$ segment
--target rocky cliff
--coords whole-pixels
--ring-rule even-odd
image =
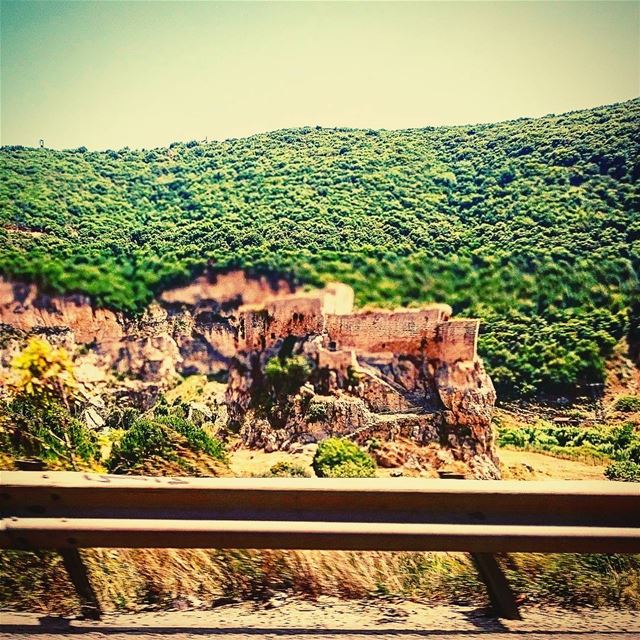
[[[92,360],[97,366],[113,370],[119,374],[149,382],[162,383],[176,374],[217,374],[225,371],[235,353],[235,314],[240,305],[266,301],[295,291],[290,281],[277,276],[248,274],[238,269],[222,273],[204,275],[187,286],[166,291],[139,317],[132,317],[106,309],[93,307],[87,297],[80,295],[52,296],[39,291],[36,286],[0,279],[0,334],[2,338],[0,358],[5,367],[13,352],[28,335],[44,335],[74,351],[91,354]]]
[[[0,367],[6,367],[29,335],[44,335],[52,342],[63,345],[74,355],[79,379],[99,385],[107,374],[118,383],[117,397],[128,396],[136,405],[149,406],[159,394],[172,386],[178,374],[228,375],[227,402],[231,428],[239,432],[246,445],[284,450],[297,443],[318,441],[332,435],[346,435],[361,443],[373,440],[409,440],[420,445],[437,444],[468,465],[478,477],[498,477],[490,424],[496,394],[476,352],[478,321],[452,319],[450,306],[439,304],[420,309],[356,311],[353,307],[353,290],[337,282],[319,291],[301,292],[285,278],[236,270],[202,276],[187,286],[166,291],[138,318],[94,307],[81,295],[51,296],[34,286],[0,279]],[[292,388],[287,381],[292,361],[303,375]],[[269,363],[279,377],[280,389],[268,371]]]

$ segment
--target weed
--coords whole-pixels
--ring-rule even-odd
[[[339,438],[331,438],[321,442],[316,451],[313,461],[313,469],[319,477],[375,477],[375,464],[372,458],[355,444],[348,440]]]

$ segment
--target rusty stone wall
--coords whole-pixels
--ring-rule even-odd
[[[349,347],[355,348],[358,352],[369,353],[389,352],[416,355],[422,354],[430,346],[436,357],[436,330],[439,324],[449,319],[452,310],[446,305],[435,305],[424,309],[393,311],[371,311],[345,315],[327,315],[326,328],[329,340],[335,344],[336,348]]]
[[[437,360],[447,363],[454,363],[458,361],[475,361],[477,358],[477,345],[479,326],[479,320],[475,319],[456,319],[443,323],[439,324],[437,328],[438,356]]]
[[[354,309],[354,291],[352,287],[343,283],[337,282],[331,282],[326,285],[326,287],[319,292],[323,297],[323,310],[325,314],[343,315],[352,314]]]
[[[279,340],[288,336],[304,336],[323,333],[324,327],[323,297],[315,295],[299,295],[271,301],[259,307],[244,306],[240,310],[238,333],[238,348],[243,351],[264,350],[270,347]]]
[[[324,336],[324,342],[330,351],[353,350],[359,354],[401,354],[435,362],[453,363],[459,360],[475,360],[477,356],[476,347],[479,321],[473,319],[451,320],[451,307],[442,303],[419,309],[408,309],[392,311],[381,310],[352,313],[353,291],[349,286],[332,282],[325,289],[286,296],[258,305],[245,305],[239,309],[237,351],[265,350],[288,336],[301,337],[315,334]]]
[[[324,332],[327,318],[331,316],[340,317],[353,312],[354,293],[352,288],[347,285],[335,282],[329,284],[323,289],[282,296],[256,304],[246,304],[239,308],[238,339],[237,346],[240,351],[262,350],[271,346],[279,340],[289,336],[301,337],[312,334],[320,334]]]
[[[348,349],[333,351],[323,348],[319,348],[317,352],[317,366],[320,368],[326,368],[334,370],[344,375],[347,375],[348,369],[357,367],[358,365],[355,351],[352,349]]]

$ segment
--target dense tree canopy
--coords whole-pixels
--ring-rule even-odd
[[[358,302],[391,305],[438,301],[451,302],[455,312],[483,319],[481,350],[500,389],[519,394],[601,379],[604,356],[630,326],[629,309],[636,307],[640,258],[639,165],[640,99],[626,103],[562,115],[485,125],[429,128],[397,131],[308,128],[285,130],[221,142],[173,144],[168,148],[90,152],[85,149],[61,151],[7,147],[2,149],[0,272],[39,283],[55,292],[82,291],[101,304],[137,313],[159,290],[191,278],[208,263],[283,270],[313,284],[335,277],[354,285]]]

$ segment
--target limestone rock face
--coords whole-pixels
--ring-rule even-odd
[[[245,414],[240,433],[243,442],[250,447],[263,448],[267,451],[282,450],[289,450],[293,445],[315,443],[330,437],[350,435],[355,429],[366,430],[376,419],[366,408],[363,402],[357,398],[325,396],[314,396],[314,408],[310,411],[303,397],[293,396],[288,399],[289,409],[286,422],[283,426],[275,426],[262,412],[252,408]],[[323,413],[320,417],[312,412],[322,406]]]
[[[20,331],[29,332],[35,330],[70,330],[78,343],[104,342],[119,341],[124,335],[123,316],[107,309],[94,309],[86,297],[79,295],[53,296],[40,293],[35,285],[11,282],[0,278],[0,323]]]
[[[467,473],[467,468],[455,460],[451,452],[435,443],[425,446],[420,446],[410,439],[400,437],[393,440],[379,442],[371,452],[378,466],[388,469],[401,469],[401,476],[434,478],[438,477],[438,471],[444,469],[457,471],[463,474]]]
[[[379,375],[366,369],[359,370],[360,377],[359,382],[353,389],[353,394],[362,399],[370,410],[374,412],[395,412],[410,411],[414,406],[411,402],[402,388],[398,389],[397,386],[388,382]]]
[[[492,433],[490,425],[496,398],[494,387],[481,362],[477,360],[473,362],[457,362],[453,364],[443,364],[436,370],[435,381],[439,396],[444,408],[442,415],[448,440],[459,438],[459,434],[469,432],[471,436],[470,440],[478,452],[484,453],[493,451]]]
[[[284,278],[261,275],[252,276],[238,269],[226,272],[202,276],[188,286],[166,291],[138,317],[94,307],[86,296],[78,295],[53,296],[39,291],[36,286],[0,279],[0,331],[2,338],[0,358],[7,362],[15,347],[31,335],[41,335],[61,341],[71,351],[77,348],[89,349],[98,356],[100,366],[145,382],[164,383],[177,374],[215,374],[226,371],[236,351],[235,313],[240,305],[288,295],[294,291],[293,285]]]

